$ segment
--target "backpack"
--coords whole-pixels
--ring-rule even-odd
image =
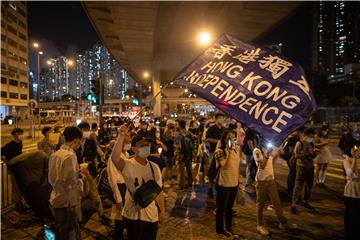
[[[192,160],[195,155],[195,149],[193,140],[192,135],[191,133],[187,133],[183,135],[182,134],[181,147],[181,155],[183,156],[182,160],[186,160],[188,161]]]

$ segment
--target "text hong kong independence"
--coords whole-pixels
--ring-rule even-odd
[[[257,72],[253,71],[247,71],[244,75],[244,70],[248,64],[258,64],[259,68],[270,73],[273,81],[277,80],[291,68],[293,64],[279,57],[270,54],[260,57],[261,49],[259,48],[244,51],[240,54],[232,55],[236,47],[231,45],[223,44],[218,47],[214,47],[208,50],[213,54],[213,58],[207,63],[202,65],[200,69],[194,70],[189,74],[182,77],[190,88],[195,86],[194,90],[204,89],[204,90],[220,101],[232,106],[236,106],[242,111],[263,124],[271,127],[276,133],[282,133],[282,126],[286,126],[288,122],[293,116],[294,111],[300,104],[303,99],[299,96],[286,90],[266,79]],[[287,84],[291,84],[305,94],[309,101],[312,101],[309,87],[303,75],[298,79],[295,80],[289,79]],[[230,56],[232,60],[225,60],[224,56]]]

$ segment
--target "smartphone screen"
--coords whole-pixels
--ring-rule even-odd
[[[44,238],[47,240],[55,240],[55,233],[51,230],[49,226],[45,225],[44,226]]]
[[[158,149],[159,154],[161,154],[163,149],[160,147]]]
[[[231,148],[232,146],[231,140],[229,138],[228,143],[228,147]]]

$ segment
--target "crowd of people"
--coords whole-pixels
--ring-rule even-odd
[[[49,158],[48,180],[52,188],[49,201],[53,215],[56,221],[56,234],[58,239],[80,239],[79,223],[83,220],[81,208],[82,198],[89,196],[96,206],[100,221],[109,225],[114,220],[113,239],[124,239],[123,234],[126,228],[127,239],[156,239],[158,225],[164,222],[165,214],[164,189],[172,187],[179,191],[193,188],[195,184],[202,183],[208,185],[208,197],[216,199],[216,233],[223,237],[239,238],[233,227],[234,205],[238,191],[256,192],[257,231],[262,235],[270,235],[264,223],[263,211],[267,204],[267,195],[272,203],[268,207],[273,208],[278,218],[280,229],[292,230],[298,227],[289,222],[283,212],[275,180],[274,163],[280,159],[285,160],[289,169],[287,181],[287,192],[291,200],[290,212],[297,215],[299,202],[308,209],[314,209],[310,204],[313,182],[322,188],[325,184],[327,167],[332,158],[329,146],[329,127],[324,125],[316,131],[312,128],[301,127],[290,135],[281,146],[274,146],[255,131],[219,112],[211,117],[189,120],[168,119],[165,117],[153,119],[123,119],[116,126],[118,134],[112,141],[108,129],[95,123],[81,122],[78,126],[66,127],[62,132],[59,124],[54,129],[45,126],[42,132],[44,137],[38,144],[38,149],[46,153]],[[360,239],[356,229],[360,214],[360,129],[352,129],[345,127],[338,145],[345,157],[344,164],[344,173],[347,178],[344,194],[345,198],[345,239]],[[1,156],[5,161],[9,161],[22,153],[22,129],[15,129],[11,132],[15,139],[1,148]],[[105,196],[113,201],[112,220],[105,216],[102,201]],[[19,195],[15,200],[17,212],[25,208]],[[246,165],[245,178],[242,183],[240,168],[242,159]],[[245,188],[238,188],[243,184]]]

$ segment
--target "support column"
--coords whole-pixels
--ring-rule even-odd
[[[161,81],[160,80],[160,76],[159,71],[155,71],[152,78],[152,88],[153,96],[156,96],[154,100],[155,103],[154,106],[153,110],[155,117],[161,117],[161,93],[159,93],[161,89],[160,90],[160,85]],[[158,94],[157,96],[155,95]]]

